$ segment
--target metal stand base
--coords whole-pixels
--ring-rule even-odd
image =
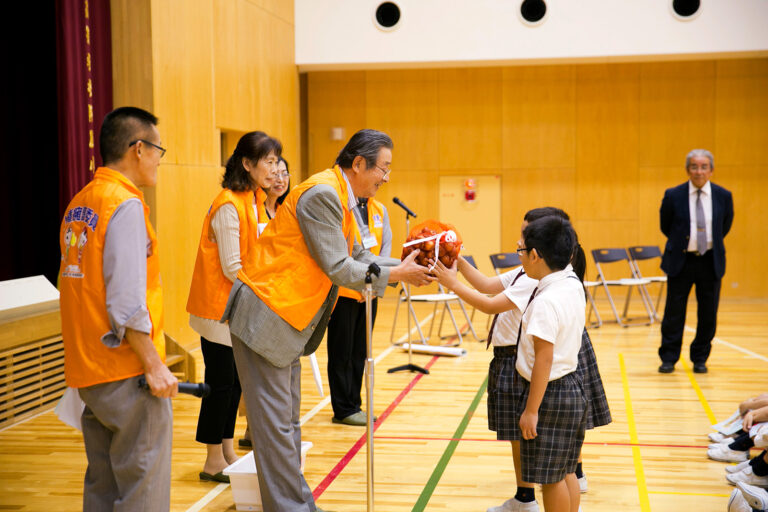
[[[404,365],[398,366],[387,370],[387,373],[393,373],[401,371],[419,372],[423,374],[429,374],[429,370],[410,363]]]

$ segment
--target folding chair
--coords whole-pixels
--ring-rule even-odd
[[[655,306],[648,290],[647,286],[643,285],[641,288],[644,292],[648,303],[651,307],[654,317],[658,321],[662,321],[658,313],[662,296],[667,280],[667,275],[646,276],[646,277],[641,274],[638,262],[655,258],[661,259],[662,254],[658,246],[633,246],[628,248],[630,258],[630,262],[633,268],[635,277],[639,279],[647,279],[652,283],[660,283],[659,292]]]
[[[583,283],[589,303],[589,308],[586,320],[587,326],[591,328],[598,328],[602,326],[602,320],[595,303],[592,290],[594,290],[602,284],[600,281],[592,281],[584,280]],[[596,318],[595,322],[589,322],[594,311]]]
[[[469,326],[469,330],[478,341],[480,340],[475,332],[470,318],[460,297],[451,292],[445,292],[441,285],[438,285],[438,293],[430,294],[410,295],[411,308],[409,313],[414,322],[422,344],[427,344],[427,340],[431,338],[436,319],[438,306],[443,305],[437,334],[439,338],[443,339],[449,336],[441,336],[445,313],[447,312],[455,330],[458,341],[454,346],[461,345],[463,338],[461,330],[451,309],[450,303],[455,301],[459,306]],[[421,329],[420,322],[413,307],[413,303],[430,303],[434,305],[428,336],[425,337]],[[395,332],[400,304],[408,301],[408,293],[406,285],[401,284],[391,332],[390,342],[394,343]]]
[[[489,257],[491,261],[493,268],[497,275],[501,275],[502,272],[521,265],[521,262],[519,256],[516,252],[501,253],[491,254]]]
[[[632,323],[628,322],[628,310],[632,289],[636,287],[639,288],[652,282],[647,279],[635,278],[634,269],[630,261],[627,250],[623,248],[602,248],[591,251],[598,274],[597,279],[599,286],[594,287],[596,292],[601,286],[605,291],[617,323],[623,327],[627,327],[631,325],[648,325],[652,323],[654,318],[643,291],[639,291],[640,297],[648,316],[648,322],[641,323],[635,322]],[[629,267],[631,278],[623,278],[610,280],[606,279],[601,264],[606,265],[612,263],[620,262],[625,260]],[[620,317],[616,308],[609,290],[610,286],[617,287],[622,287],[627,289],[627,294],[622,317]]]

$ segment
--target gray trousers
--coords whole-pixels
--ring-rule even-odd
[[[172,408],[170,399],[163,399],[152,396],[147,390],[138,389],[138,377],[78,389],[80,396],[86,405],[82,415],[83,435],[88,463],[84,481],[83,512],[169,511],[170,507],[171,452],[172,430]]]
[[[263,508],[264,512],[314,512],[316,508],[311,491],[300,470],[301,433],[299,418],[300,408],[300,382],[301,366],[298,358],[285,368],[277,368],[251,349],[239,338],[232,334],[232,346],[246,406]]]

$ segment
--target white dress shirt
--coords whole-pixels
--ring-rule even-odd
[[[705,185],[701,188],[702,193],[701,198],[705,219],[707,243],[707,250],[712,249],[712,214],[713,210],[712,203],[711,181],[707,181]],[[687,250],[690,252],[696,252],[698,235],[697,228],[696,208],[697,198],[697,188],[689,181],[689,202],[690,224],[690,235]]]

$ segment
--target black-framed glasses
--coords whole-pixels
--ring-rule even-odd
[[[133,146],[134,145],[138,142],[142,142],[151,146],[157,149],[161,152],[160,157],[162,158],[165,154],[167,150],[164,148],[147,140],[143,139],[137,139],[129,143],[129,147]]]
[[[530,248],[517,248],[516,251],[518,255],[522,255],[521,251],[529,252],[535,248],[532,247]]]

